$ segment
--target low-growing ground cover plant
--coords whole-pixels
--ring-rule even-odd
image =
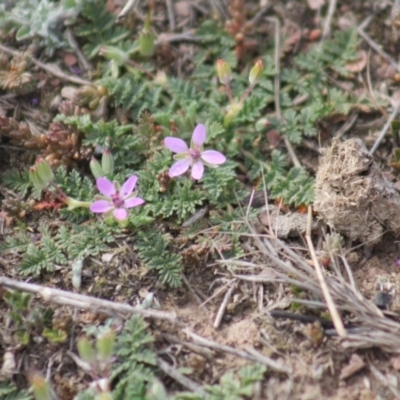
[[[332,389],[328,382],[348,379],[345,363],[356,363],[360,372],[367,364],[362,360],[357,363],[330,337],[341,334],[338,318],[351,337],[346,346],[375,347],[379,337],[391,352],[395,346],[396,314],[389,318],[359,292],[347,260],[363,256],[338,233],[319,227],[313,211],[315,177],[321,146],[329,146],[331,138],[351,136],[352,123],[364,131],[371,119],[384,129],[387,118],[396,119],[395,78],[389,67],[399,68],[383,51],[385,74],[377,66],[377,59],[366,57],[361,40],[367,25],[354,23],[364,6],[372,14],[394,19],[389,5],[368,1],[348,5],[332,1],[291,1],[265,5],[241,0],[186,2],[139,1],[122,4],[112,0],[22,0],[0,4],[0,185],[1,217],[0,264],[0,399],[172,399],[323,398],[338,394],[342,385]],[[368,295],[390,283],[394,294],[397,280],[380,272],[380,279],[364,291]],[[379,162],[396,147],[396,120]],[[366,387],[382,384],[371,366]],[[318,269],[319,263],[333,299],[330,303]],[[385,76],[388,89],[377,91],[378,76]],[[304,331],[286,318],[310,323]],[[371,63],[372,75],[364,76],[367,60]],[[379,321],[379,335],[374,334],[373,318]],[[374,29],[384,26],[388,38],[388,23],[378,22]],[[292,9],[299,10],[301,22],[293,15]],[[311,241],[317,248],[315,255],[309,248]],[[284,318],[274,325],[271,318]]]

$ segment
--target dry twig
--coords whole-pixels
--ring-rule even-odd
[[[79,60],[80,64],[86,72],[87,71],[91,71],[93,68],[84,55],[80,49],[71,29],[69,28],[68,27],[65,34],[70,46],[73,48],[76,53]]]
[[[219,327],[224,314],[229,301],[232,295],[232,294],[236,287],[236,283],[233,283],[231,287],[229,289],[225,294],[224,298],[221,304],[215,319],[214,324],[213,323],[214,328],[218,328]]]
[[[369,23],[372,19],[372,17],[368,17],[357,29],[358,34],[368,43],[370,47],[374,49],[377,53],[387,60],[399,73],[400,71],[400,67],[399,65],[392,57],[382,50],[380,46],[366,33],[365,33],[364,29]]]
[[[326,19],[325,20],[324,28],[322,36],[322,40],[329,36],[331,28],[331,25],[334,13],[335,13],[337,2],[336,0],[330,0],[329,2],[329,6]]]
[[[392,113],[384,126],[381,131],[373,146],[369,152],[372,155],[378,147],[379,145],[383,139],[387,131],[390,127],[392,122],[396,117],[399,111],[400,107],[400,101],[397,101],[394,108]]]
[[[133,315],[134,314],[140,315],[146,318],[150,318],[166,320],[172,322],[176,322],[178,317],[173,313],[148,309],[139,309],[127,304],[118,303],[89,296],[43,286],[17,281],[16,280],[4,277],[0,277],[0,286],[10,289],[36,294],[42,297],[44,301],[66,306],[70,306],[95,312],[101,312],[112,315],[116,313]]]
[[[383,313],[372,301],[367,299],[357,290],[351,269],[345,264],[348,282],[342,274],[338,275],[333,271],[324,277],[331,296],[337,305],[336,307],[353,315],[352,321],[353,327],[347,330],[347,334],[341,341],[342,346],[346,348],[363,348],[380,347],[383,351],[392,352],[398,352],[400,347],[400,339],[398,333],[400,329],[400,322],[387,317]],[[279,282],[294,285],[308,291],[315,298],[324,298],[316,272],[308,263],[306,259],[292,249],[284,242],[274,236],[258,235],[252,226],[247,224],[255,244],[268,260],[266,264],[272,263],[277,271],[277,276],[266,276],[261,273],[258,277],[258,282]],[[313,301],[312,306],[326,308],[326,303]],[[254,264],[254,269],[263,271],[263,266],[259,261]],[[252,275],[251,280],[256,281],[258,276]],[[241,276],[234,276],[238,278],[245,279]]]
[[[354,113],[350,115],[350,116],[346,121],[336,133],[336,137],[340,138],[353,126],[356,121],[358,117],[358,113]]]
[[[160,336],[164,339],[171,343],[178,344],[181,346],[185,347],[194,352],[199,354],[204,357],[210,360],[214,357],[214,353],[213,351],[198,345],[194,344],[193,343],[180,340],[177,336],[165,333],[160,333]]]
[[[40,68],[61,79],[67,81],[77,84],[82,85],[97,86],[93,83],[78,77],[71,76],[64,73],[60,70],[54,66],[43,63],[39,61],[32,57],[29,58],[34,64]],[[1,44],[0,45],[0,51],[13,56],[21,56],[20,52],[13,50]]]
[[[175,31],[176,26],[175,21],[174,8],[173,1],[171,0],[166,0],[167,11],[168,15],[169,23],[169,27],[170,31]]]
[[[117,22],[121,22],[129,13],[135,6],[138,0],[128,0],[126,4],[118,15],[116,19]]]
[[[184,387],[192,392],[200,394],[201,396],[205,396],[205,392],[202,387],[187,377],[183,375],[176,369],[171,366],[160,358],[157,358],[157,366],[165,373]]]

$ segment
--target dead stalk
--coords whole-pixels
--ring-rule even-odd
[[[311,236],[312,214],[312,208],[310,205],[308,208],[308,223],[307,228],[306,239],[309,249],[310,254],[314,265],[318,280],[320,284],[322,292],[324,297],[334,325],[339,336],[344,338],[346,335],[346,331],[343,324],[325,280],[323,272],[316,256],[314,247],[312,241]]]
[[[80,85],[97,86],[93,83],[85,80],[81,78],[68,75],[62,72],[61,70],[54,66],[43,63],[39,61],[32,57],[29,58],[34,64],[40,68],[61,79],[67,81]],[[13,56],[19,56],[22,54],[19,52],[11,49],[1,44],[0,45],[0,51]]]
[[[324,28],[322,36],[322,40],[320,45],[321,47],[322,42],[325,38],[329,36],[333,17],[336,10],[337,1],[335,0],[330,0],[329,2],[329,6],[326,19],[325,20]]]
[[[89,296],[70,292],[63,290],[18,281],[4,277],[0,277],[0,285],[6,288],[35,294],[41,296],[44,301],[65,306],[69,306],[96,312],[101,312],[112,315],[116,313],[134,315],[134,314],[143,316],[145,318],[150,318],[166,320],[173,322],[177,321],[177,316],[173,313],[149,309],[139,309],[126,304],[118,303]]]
[[[174,7],[172,0],[166,0],[166,4],[169,22],[169,28],[171,32],[175,31],[176,26],[175,22]]]
[[[236,284],[234,282],[231,287],[229,289],[225,294],[224,298],[221,304],[215,319],[213,326],[217,329],[220,325],[222,319],[233,292],[236,288]]]
[[[157,358],[157,366],[165,373],[184,387],[192,392],[200,394],[201,396],[205,396],[205,392],[202,387],[187,377],[183,375],[176,369],[171,366],[166,362],[160,358]]]
[[[398,63],[389,55],[381,49],[381,48],[364,30],[364,29],[369,23],[372,19],[372,17],[368,17],[357,29],[358,34],[364,39],[373,50],[388,61],[399,73],[400,71],[400,67]]]
[[[277,17],[271,17],[270,18],[266,18],[275,24],[275,38],[274,36],[275,44],[275,48],[274,59],[275,67],[274,90],[274,94],[275,106],[277,118],[281,121],[283,120],[280,103],[280,52],[281,48],[280,43],[280,23]],[[293,163],[297,167],[301,167],[301,164],[296,154],[292,145],[288,139],[286,135],[283,136],[285,144]]]
[[[397,101],[395,105],[394,109],[392,113],[384,126],[381,131],[373,146],[369,152],[372,155],[378,147],[381,142],[383,139],[387,131],[390,127],[392,122],[396,117],[399,111],[400,107],[400,101]]]

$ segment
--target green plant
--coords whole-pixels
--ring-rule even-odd
[[[137,236],[137,241],[135,246],[138,251],[140,257],[144,262],[145,266],[150,269],[154,269],[158,272],[160,281],[169,285],[172,287],[179,287],[181,284],[181,273],[183,269],[181,262],[181,256],[172,251],[171,246],[165,235],[157,232],[140,232]]]
[[[81,38],[85,39],[86,44],[83,48],[86,55],[91,59],[98,55],[101,46],[117,44],[120,45],[124,43],[124,41],[130,34],[129,30],[115,23],[115,16],[114,16],[106,10],[105,3],[104,1],[100,2],[96,0],[84,1],[81,11],[81,18],[83,19],[75,30],[76,35]]]
[[[19,194],[22,198],[23,197],[27,196],[31,188],[31,184],[29,178],[28,170],[20,170],[14,169],[7,172],[7,174],[3,174],[1,177],[3,183],[12,190]],[[31,196],[36,199],[40,197],[40,191],[33,189]]]
[[[38,243],[31,243],[31,241],[26,233],[21,232],[16,236],[7,238],[0,248],[4,252],[16,251],[22,255],[22,260],[20,264],[20,270],[22,274],[29,275],[37,275],[44,271],[53,271],[56,265],[65,265],[77,258],[84,258],[98,255],[107,250],[109,245],[115,241],[113,234],[117,228],[109,226],[103,223],[96,223],[88,225],[80,225],[72,224],[68,226],[67,224],[62,225],[56,235],[52,235],[48,232],[46,227],[43,227],[43,232]]]
[[[204,388],[206,395],[202,396],[190,393],[180,393],[174,396],[172,400],[221,400],[225,399],[234,400],[239,400],[244,398],[251,398],[254,391],[254,385],[261,382],[266,371],[266,367],[258,364],[251,364],[253,365],[248,365],[240,369],[237,374],[237,379],[231,371],[220,378],[220,384],[216,385],[205,385]]]
[[[133,316],[130,320],[126,322],[124,329],[116,338],[115,349],[115,353],[117,360],[113,367],[112,378],[114,385],[113,396],[114,400],[137,399],[146,399],[146,391],[155,378],[154,373],[154,367],[156,363],[155,354],[152,349],[153,337],[148,331],[148,326],[140,316]]]
[[[13,333],[13,337],[16,342],[25,346],[27,346],[31,339],[32,335],[40,335],[43,329],[50,329],[51,325],[52,311],[41,306],[32,306],[32,296],[26,293],[15,291],[15,292],[6,292],[3,297],[9,308],[7,315],[12,323]]]
[[[62,37],[62,33],[60,29],[61,23],[69,24],[75,20],[81,8],[81,0],[62,0],[58,3],[48,0],[23,0],[15,3],[14,7],[8,10],[4,4],[0,6],[0,28],[4,28],[7,31],[16,30],[16,40],[39,39],[39,46],[43,46],[47,54],[52,55],[57,48],[66,47],[66,42]]]
[[[31,394],[26,390],[18,390],[14,384],[8,381],[0,381],[0,398],[3,400],[33,400],[33,398]]]

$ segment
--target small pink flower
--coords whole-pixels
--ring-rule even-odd
[[[169,170],[169,175],[171,178],[182,175],[191,167],[191,177],[196,180],[198,180],[202,178],[204,171],[204,165],[215,168],[226,161],[226,157],[220,152],[213,150],[209,150],[203,151],[203,145],[206,139],[206,129],[204,125],[198,124],[195,128],[192,135],[190,149],[182,139],[171,137],[167,137],[164,139],[164,143],[168,149],[177,154],[173,157],[178,160]]]
[[[97,196],[98,200],[91,204],[89,208],[92,213],[105,213],[109,214],[113,213],[115,219],[120,220],[125,220],[128,214],[127,209],[138,206],[144,203],[144,200],[138,197],[134,197],[134,193],[132,193],[137,183],[138,177],[133,175],[127,179],[121,188],[118,183],[113,183],[106,178],[102,177],[98,178],[96,181],[97,186],[102,196]]]

